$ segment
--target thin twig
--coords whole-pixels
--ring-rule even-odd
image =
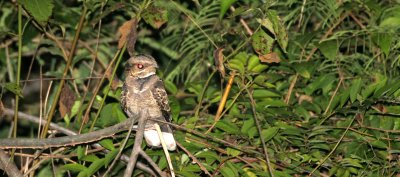
[[[291,82],[290,87],[289,85],[288,93],[285,98],[285,103],[288,104],[289,104],[289,103],[291,96],[292,93],[296,82],[297,82],[297,79],[299,75],[297,72],[296,74],[292,81]]]
[[[210,140],[224,145],[241,151],[248,154],[261,154],[261,153],[252,149],[246,147],[242,147],[240,146],[229,142],[215,137],[210,135],[201,133],[192,129],[184,128],[186,127],[181,126],[168,122],[157,119],[149,119],[149,120],[161,123],[167,124],[175,128],[176,129],[182,130],[189,133],[196,135],[200,137],[207,138],[205,139]]]
[[[252,95],[253,93],[248,90],[250,89],[246,88],[246,90],[249,96],[251,102],[250,102],[252,107],[253,117],[259,134],[263,147],[265,157],[269,173],[271,177],[274,177],[274,174],[272,170],[273,170],[271,164],[269,157],[268,152],[265,141],[262,135],[262,131],[261,128],[257,114],[256,109],[256,103]]]
[[[335,89],[334,93],[332,95],[326,108],[323,114],[324,115],[326,115],[327,114],[330,107],[334,98],[335,98],[337,93],[339,89],[341,84],[342,84],[343,80],[342,76],[341,78],[340,76],[339,82],[336,88]]]
[[[299,21],[298,25],[298,29],[300,29],[302,22],[303,21],[304,11],[306,3],[307,0],[303,0],[303,1],[301,9]]]
[[[45,138],[46,137],[48,128],[51,121],[54,116],[55,110],[58,103],[59,98],[61,94],[61,91],[64,86],[65,82],[64,78],[66,78],[67,74],[72,62],[74,54],[74,52],[76,48],[80,33],[82,29],[85,20],[87,9],[85,5],[78,25],[78,27],[74,37],[70,53],[69,52],[68,60],[64,69],[62,78],[63,78],[60,82],[55,97],[54,95],[53,103],[51,107],[50,111],[47,117],[48,122],[47,123],[44,127],[41,136],[41,138]]]
[[[212,175],[210,173],[206,168],[194,155],[178,142],[176,142],[179,148],[183,150],[191,159],[192,157],[193,162],[195,162],[200,168],[204,173],[211,177]]]
[[[242,25],[246,30],[246,31],[251,37],[253,34],[253,32],[244,20],[243,18],[240,18],[240,21]],[[230,9],[233,13],[235,10],[236,9],[232,6],[230,6]]]
[[[155,122],[154,127],[155,127],[157,132],[160,139],[161,144],[167,161],[169,166],[170,172],[172,177],[175,177],[175,175],[172,163],[171,158],[168,151],[165,141],[165,140],[161,131],[161,130],[160,126],[156,123]]]
[[[322,159],[318,165],[307,175],[310,176],[318,169],[318,168],[322,166],[327,159],[333,154],[339,145],[342,141],[344,137],[347,133],[353,123],[356,118],[362,116],[360,113],[357,113],[351,121],[345,131],[342,135],[339,140],[335,145],[331,151],[330,151],[328,155],[326,155],[324,159]]]

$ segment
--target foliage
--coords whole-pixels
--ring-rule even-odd
[[[169,92],[174,124],[198,133],[176,129],[175,137],[189,153],[179,150],[171,154],[176,173],[181,176],[198,176],[206,173],[198,163],[214,176],[304,176],[312,173],[317,176],[395,176],[400,174],[400,138],[400,54],[399,50],[400,4],[396,1],[363,0],[359,1],[314,0],[304,1],[279,0],[256,1],[245,0],[161,1],[55,1],[47,0],[39,4],[34,1],[23,0],[1,2],[0,25],[0,77],[2,88],[1,99],[5,106],[11,108],[14,94],[21,95],[20,110],[35,115],[47,115],[55,97],[78,27],[80,15],[85,17],[71,65],[67,70],[66,90],[75,96],[61,96],[59,103],[68,113],[62,116],[59,109],[52,121],[68,128],[85,132],[109,126],[127,119],[118,105],[121,88],[119,79],[111,79],[112,70],[106,72],[107,67],[113,64],[118,55],[118,28],[133,17],[140,17],[136,52],[150,54],[156,58],[160,66],[159,74],[164,80]],[[66,147],[52,153],[61,157],[44,161],[36,171],[38,176],[46,176],[54,171],[59,177],[68,174],[75,176],[101,176],[108,168],[117,153],[125,134],[104,140],[100,144],[111,152],[107,154],[100,151],[89,151],[88,146]],[[18,49],[17,2],[23,5],[22,68],[20,89],[16,83]],[[18,126],[18,136],[36,137],[38,126],[21,122]],[[227,73],[234,75],[232,87],[227,98],[222,97],[230,77],[220,74],[214,60],[223,62]],[[162,169],[167,170],[166,159],[160,149],[145,150]],[[109,173],[114,176],[121,175],[125,168],[125,162],[118,161]],[[124,53],[122,61],[116,68],[115,78],[123,79],[123,65],[129,56]],[[11,123],[1,123],[1,137],[6,138]],[[218,107],[223,99],[227,99],[220,116],[216,118]],[[123,153],[129,154],[132,144],[130,139]],[[224,58],[217,58],[215,52],[221,48]],[[265,143],[268,160],[266,159],[263,143]],[[106,77],[106,82],[101,82],[102,75]],[[137,169],[135,175],[139,175],[141,171]]]

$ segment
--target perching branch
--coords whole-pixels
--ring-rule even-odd
[[[153,176],[157,176],[156,175],[152,170],[156,171],[161,177],[162,172],[161,171],[155,163],[151,161],[148,160],[151,159],[145,152],[140,153],[149,163],[149,165],[153,167],[153,170],[146,165],[140,162],[136,164],[138,168],[144,171]],[[28,120],[28,121],[43,125],[47,123],[47,121],[45,120],[40,120],[38,117],[27,114],[20,112],[18,112],[18,118],[21,119]],[[67,135],[77,135],[77,133],[71,130],[58,125],[54,123],[50,123],[50,128],[57,130]],[[6,108],[4,110],[4,115],[13,116],[14,114],[14,110]],[[129,161],[129,157],[125,155],[122,155],[121,158],[122,161],[127,162]],[[95,148],[101,148],[102,146],[97,143],[91,145]],[[126,121],[119,124],[126,124],[128,125],[130,121]],[[104,149],[105,153],[106,153],[110,152],[108,150]],[[41,139],[36,139],[36,141],[41,141]],[[124,129],[119,130],[124,132]]]
[[[135,136],[135,140],[132,152],[124,174],[124,177],[131,177],[140,151],[142,151],[141,146],[143,138],[146,121],[145,116],[146,118],[149,114],[147,113],[149,112],[143,113],[143,109],[142,111],[140,111],[138,119],[138,126],[137,131]]]
[[[105,128],[100,130],[84,134],[74,135],[62,137],[50,138],[45,139],[27,138],[16,138],[0,139],[0,149],[18,148],[23,149],[28,148],[37,149],[54,147],[69,146],[73,146],[93,142],[112,136],[117,133],[123,131],[128,130],[132,120],[134,119],[129,119],[125,121],[110,127]]]
[[[0,169],[4,170],[7,174],[8,176],[13,177],[22,177],[23,175],[12,161],[8,155],[2,150],[0,148]]]

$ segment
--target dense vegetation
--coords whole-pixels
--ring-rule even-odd
[[[132,1],[20,0],[0,2],[0,66],[1,96],[0,113],[5,112],[0,124],[0,138],[16,137],[45,138],[49,134],[37,125],[12,115],[7,110],[17,110],[37,117],[46,118],[66,128],[83,133],[101,129],[123,121],[126,117],[119,103],[125,61],[129,58],[119,34],[127,31],[122,25],[132,19],[137,19],[137,39],[134,52],[149,54],[156,58],[160,66],[158,75],[163,78],[170,97],[176,138],[181,145],[178,151],[171,152],[172,162],[177,176],[307,176],[400,176],[400,2],[391,0],[361,0],[357,1],[337,0],[239,0],[199,0],[160,1],[154,0]],[[34,171],[36,176],[103,176],[105,172],[112,176],[123,175],[127,163],[120,161],[110,166],[127,134],[125,131],[98,142],[101,146],[96,149],[86,144],[47,149],[34,161],[31,151],[15,150],[14,157],[17,166],[25,173]],[[148,148],[143,145],[147,154],[164,170],[169,170],[162,150]],[[130,155],[134,138],[130,138],[122,153]],[[148,174],[136,168],[135,175]],[[110,153],[105,153],[101,148],[109,149]]]

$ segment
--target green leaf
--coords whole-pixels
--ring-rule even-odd
[[[11,83],[6,83],[5,85],[5,89],[6,89],[10,91],[16,95],[17,95],[21,98],[23,98],[21,86],[20,88],[19,85],[13,82],[9,82]]]
[[[348,100],[349,99],[350,91],[351,90],[346,89],[348,90],[346,90],[340,94],[340,107],[343,107]]]
[[[360,164],[358,159],[346,158],[344,158],[341,162],[342,165],[343,163],[343,166],[350,167],[364,168],[364,166]]]
[[[179,117],[180,111],[181,113],[181,108],[179,102],[179,100],[174,97],[170,96],[169,99],[170,102],[169,102],[171,110],[172,118],[175,121],[177,121]]]
[[[361,93],[363,100],[364,100],[371,96],[371,94],[375,92],[377,87],[378,83],[374,83],[369,85],[364,89],[363,89]]]
[[[213,151],[201,151],[201,152],[195,155],[198,158],[205,158],[207,163],[214,163],[216,161],[220,161],[220,156]]]
[[[388,56],[390,51],[390,47],[392,43],[393,37],[394,34],[386,33],[377,33],[372,36],[372,39],[379,47],[384,53],[387,57]],[[400,18],[399,19],[400,21]]]
[[[106,139],[104,139],[99,142],[100,145],[109,150],[113,150],[115,149],[112,139],[108,138]]]
[[[322,75],[317,78],[310,84],[304,89],[306,95],[310,95],[315,91],[319,89],[323,89],[323,90],[325,94],[328,90],[326,89],[335,81],[335,77],[329,74],[324,74],[326,75]]]
[[[249,137],[249,138],[253,138],[258,135],[258,131],[256,127],[254,126],[250,128],[247,133]]]
[[[338,42],[335,40],[328,40],[330,41],[326,41],[322,42],[319,46],[319,49],[324,56],[330,60],[332,60],[336,57],[338,50]]]
[[[227,154],[232,156],[235,157],[237,156],[242,152],[236,149],[230,148],[228,146],[227,150]]]
[[[247,70],[250,71],[257,66],[261,64],[259,57],[255,55],[251,55],[248,60],[247,65]]]
[[[265,142],[267,142],[271,139],[278,133],[279,129],[278,127],[270,127],[270,128],[262,130],[262,138],[263,138]]]
[[[83,165],[79,164],[75,163],[77,164],[67,164],[62,166],[61,168],[65,170],[69,170],[71,171],[78,172],[88,169]]]
[[[353,80],[353,81],[350,88],[350,100],[352,103],[356,100],[357,96],[357,95],[359,92],[361,88],[362,81],[361,78],[360,78]]]
[[[226,165],[223,167],[222,167],[220,171],[221,171],[222,176],[227,177],[234,177],[236,176],[234,170],[229,167]]]
[[[261,102],[260,101],[258,105],[262,106],[263,108],[274,107],[285,107],[288,105],[282,100],[276,99],[272,99],[266,98],[268,99],[263,99]]]
[[[173,94],[173,95],[177,94],[178,90],[178,89],[174,83],[168,80],[164,81],[164,82],[166,90]]]
[[[95,155],[93,154],[89,154],[85,156],[82,158],[83,161],[94,162],[100,159]]]
[[[107,153],[105,157],[104,158],[104,165],[107,166],[108,166],[108,164],[114,160],[117,155],[119,151],[119,149],[115,149]]]
[[[228,66],[232,69],[237,70],[239,73],[244,74],[245,68],[244,64],[241,61],[233,59],[228,62]]]
[[[227,133],[232,134],[240,134],[239,129],[239,127],[238,127],[234,124],[225,120],[220,120],[216,125],[217,128],[221,129]]]
[[[88,168],[82,171],[78,174],[78,177],[87,177],[91,176],[97,172],[98,172],[98,171],[101,167],[105,165],[105,160],[103,159],[99,159],[97,160],[92,163],[91,164]]]
[[[256,53],[260,55],[265,55],[271,52],[272,46],[273,48],[274,39],[261,29],[252,35],[252,46]]]
[[[83,146],[78,146],[76,150],[77,152],[77,154],[78,160],[82,160],[83,157],[85,157],[85,148],[81,147]]]
[[[34,176],[40,177],[44,177],[53,176],[53,172],[51,167],[48,165],[43,168],[40,168],[40,169],[37,175]]]
[[[244,170],[246,175],[249,177],[257,177],[257,175],[251,171],[253,169],[251,168],[245,168],[242,170]]]
[[[52,13],[52,11],[54,7],[53,1],[51,0],[21,0],[19,1],[28,12],[39,24],[43,26],[46,25],[47,22]]]
[[[220,7],[220,19],[222,19],[222,18],[233,3],[237,1],[238,0],[221,0]]]
[[[258,74],[267,69],[269,66],[265,64],[261,63],[262,64],[258,65],[250,70],[252,73]]]
[[[298,73],[303,77],[308,79],[310,78],[312,73],[314,72],[315,68],[315,62],[300,62],[302,63],[297,63],[293,65],[293,67],[296,71]]]
[[[276,39],[283,50],[286,54],[286,51],[288,43],[288,35],[285,27],[281,21],[280,18],[275,10],[271,10],[269,9],[266,14],[266,16],[267,18],[261,20],[257,19],[258,22],[265,27],[272,33],[274,34]]]
[[[386,84],[384,85],[378,89],[376,89],[374,94],[373,97],[375,98],[379,98],[383,96],[389,92],[390,90],[391,92],[392,85],[388,83],[384,83]]]
[[[241,129],[241,132],[244,134],[248,134],[250,129],[250,128],[255,126],[254,121],[254,119],[250,118],[248,119],[244,121],[243,120],[243,125]]]
[[[261,98],[276,97],[280,97],[281,95],[275,92],[265,89],[256,89],[255,91],[254,89],[253,96],[255,98]]]
[[[105,105],[101,111],[100,114],[100,116],[97,123],[98,126],[105,127],[121,122],[126,119],[125,114],[122,112],[120,104],[115,102],[114,103],[110,103]]]
[[[387,145],[383,142],[380,140],[377,140],[373,141],[370,143],[373,147],[382,149],[386,149],[387,147]]]

